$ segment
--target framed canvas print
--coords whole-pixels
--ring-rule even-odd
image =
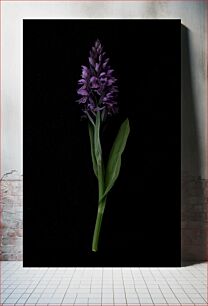
[[[44,20],[27,20],[23,21],[23,36],[24,160],[24,205],[23,220],[24,224],[23,255],[23,263],[25,267],[174,267],[181,265],[181,89],[181,53],[180,46],[181,20],[98,19]]]

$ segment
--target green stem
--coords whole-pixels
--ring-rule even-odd
[[[98,210],[96,222],[94,232],[92,246],[92,251],[96,252],[98,248],[98,244],[100,232],[102,221],[105,205],[106,199],[106,197],[103,197],[105,185],[104,187],[104,169],[102,157],[102,150],[100,140],[100,113],[98,112],[96,116],[96,120],[94,128],[94,153],[96,166],[96,170],[98,182]]]
[[[98,245],[100,232],[102,221],[105,205],[106,199],[103,199],[101,202],[100,199],[101,199],[104,192],[104,180],[103,169],[102,160],[101,160],[97,167],[98,173],[98,183],[99,199],[97,216],[96,221],[93,238],[92,247],[92,251],[96,252],[98,248]]]
[[[101,226],[104,212],[106,200],[106,198],[101,202],[99,203],[97,215],[95,227],[94,232],[92,246],[92,251],[96,252],[98,249],[99,238]]]
[[[98,188],[99,204],[101,201],[101,199],[103,195],[104,191],[104,173],[103,173],[104,171],[102,163],[102,158],[100,162],[101,163],[99,163],[97,168],[98,172]]]

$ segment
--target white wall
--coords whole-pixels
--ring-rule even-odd
[[[189,158],[189,154],[194,144],[190,145],[188,143],[185,149],[184,166],[184,171],[191,175],[194,174],[205,178],[205,158],[206,140],[207,136],[205,132],[207,128],[207,124],[206,119],[207,115],[206,94],[205,92],[207,83],[205,67],[205,14],[206,6],[205,1],[127,1],[111,1],[98,1],[94,2],[74,1],[45,1],[38,1],[34,2],[26,1],[2,1],[2,8],[2,91],[1,96],[2,112],[1,116],[2,136],[1,161],[2,165],[1,176],[13,169],[22,175],[22,19],[27,18],[63,18],[67,19],[76,18],[147,18],[181,18],[183,23],[189,30],[190,60],[190,69],[192,85],[192,96],[194,113],[196,124],[196,133],[198,140],[198,149],[200,156],[200,161],[198,169],[191,170],[192,158]]]

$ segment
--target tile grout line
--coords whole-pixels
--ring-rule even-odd
[[[75,270],[74,268],[72,275],[71,274],[71,279],[70,280],[67,288],[63,296],[62,302],[62,304],[66,295],[66,293],[70,286],[70,284],[73,278],[74,272],[75,274]]]
[[[32,292],[34,292],[34,291],[37,287],[38,285],[44,277],[48,270],[48,267],[46,271],[45,269],[45,273],[43,273],[41,278],[39,280],[36,286]],[[31,294],[30,294],[28,298],[26,299],[25,303],[22,304],[26,304],[26,303],[29,298]],[[14,304],[17,304],[20,299],[19,300],[18,298],[17,303]],[[23,269],[24,269],[24,268],[23,267]]]
[[[134,287],[139,303],[139,305],[141,305],[139,296],[137,292],[135,284],[135,280],[132,270],[132,268],[130,269],[132,277],[134,283]]]
[[[140,269],[142,277],[146,286],[147,290],[149,293],[150,297],[152,301],[153,306],[154,304],[152,297],[152,296],[147,285],[146,281],[142,272],[142,269]]]
[[[180,287],[184,292],[184,295],[185,293],[186,297],[188,297],[188,299],[194,303],[192,299],[190,297],[185,291],[183,287],[184,286],[181,286],[182,285],[178,282],[178,278],[177,280],[173,274],[172,272],[171,274],[175,280],[180,286]],[[195,288],[191,283],[191,285],[195,290]],[[187,280],[185,276],[184,278]]]
[[[204,298],[195,286],[192,285],[193,287],[198,293],[202,298],[203,299],[204,299],[207,304],[208,302],[208,300],[207,302]],[[204,272],[203,274],[199,269],[196,270],[200,271],[198,272],[204,276]],[[189,272],[194,276],[196,276],[192,273],[194,272]]]
[[[123,282],[124,291],[126,303],[126,305],[128,305],[127,302],[126,292],[126,288],[124,280],[123,272],[123,268],[121,268],[122,284]]]
[[[157,282],[157,281],[153,273],[152,272],[151,270],[150,272],[152,276],[155,281],[155,282],[157,285],[161,293],[161,294],[166,302],[167,306],[168,304],[168,303],[159,285]],[[157,273],[160,273],[160,271],[158,268],[157,271],[156,269]],[[154,303],[154,300],[153,301]]]
[[[177,297],[175,293],[170,286],[169,282],[166,280],[160,270],[161,269],[158,270],[165,282],[168,286],[168,287],[171,291],[178,302],[180,306],[181,305],[182,305]],[[161,291],[162,293],[166,301],[167,301],[162,291],[161,289]],[[170,271],[168,271],[170,275],[171,275]],[[160,285],[159,286],[160,288]]]

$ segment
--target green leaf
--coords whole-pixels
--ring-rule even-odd
[[[101,113],[97,112],[96,117],[95,127],[94,134],[94,152],[97,163],[97,166],[101,165],[102,155],[102,153],[100,141],[100,114]]]
[[[91,152],[92,161],[93,167],[94,172],[96,177],[98,177],[97,165],[95,156],[94,151],[94,131],[93,127],[89,122],[88,127],[90,140]]]
[[[110,153],[106,171],[105,182],[105,187],[106,185],[105,191],[103,195],[103,197],[105,197],[109,191],[110,191],[119,175],[121,164],[121,157],[126,145],[130,130],[129,122],[128,117],[122,124],[115,140]]]

